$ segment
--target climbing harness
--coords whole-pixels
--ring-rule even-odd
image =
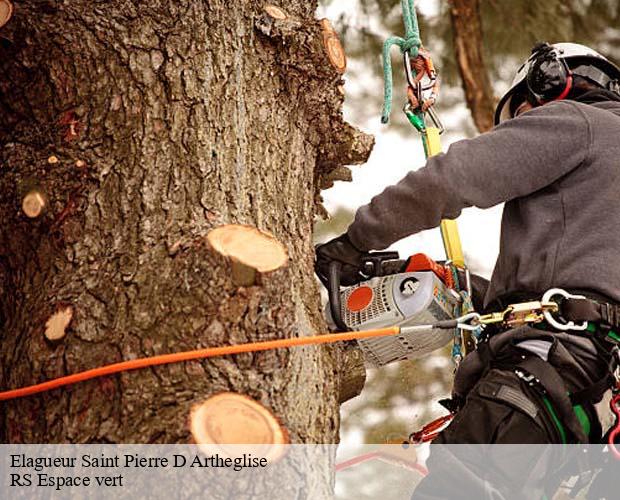
[[[583,405],[591,401],[599,401],[609,388],[616,387],[611,404],[612,411],[619,417],[606,439],[615,457],[620,457],[615,441],[620,439],[620,349],[618,345],[620,338],[615,332],[620,326],[620,307],[591,300],[581,295],[572,294],[562,289],[554,288],[544,293],[540,301],[514,302],[501,311],[483,315],[475,313],[469,317],[469,326],[491,326],[501,330],[508,330],[525,325],[534,327],[544,324],[556,331],[574,331],[578,333],[591,333],[595,339],[611,342],[613,346],[608,373],[590,386],[573,394],[566,393],[564,382],[554,367],[541,358],[534,356],[524,357],[519,355],[513,360],[497,360],[498,366],[509,368],[528,385],[539,389],[544,403],[560,434],[562,442],[568,442],[565,427],[581,442],[587,442],[591,421]],[[489,348],[488,342],[483,342],[476,351],[482,366],[491,366],[495,361],[495,355]],[[461,394],[458,390],[454,401],[448,400],[444,405],[453,413],[457,411],[466,393]],[[434,434],[426,431],[427,427],[412,436],[417,437]],[[433,427],[434,421],[429,426]]]

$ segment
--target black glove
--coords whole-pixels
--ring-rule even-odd
[[[328,287],[330,264],[335,261],[340,262],[341,266],[340,277],[340,281],[343,286],[349,286],[357,283],[366,278],[360,274],[362,267],[362,252],[356,248],[346,233],[338,237],[315,247],[316,257],[315,272],[324,285]]]

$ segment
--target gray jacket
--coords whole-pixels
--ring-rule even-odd
[[[455,219],[465,207],[487,208],[505,201],[501,230],[500,251],[485,300],[486,305],[502,295],[518,292],[540,293],[552,287],[586,290],[620,301],[620,102],[608,101],[588,104],[572,101],[560,101],[536,108],[475,138],[454,143],[446,153],[429,159],[425,168],[410,173],[397,184],[387,188],[367,205],[360,208],[347,232],[351,240],[360,250],[379,250],[408,235],[438,226],[441,219]]]

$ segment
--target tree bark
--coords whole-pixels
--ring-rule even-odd
[[[367,160],[373,139],[342,121],[342,74],[325,52],[323,28],[314,15],[316,1],[291,0],[279,6],[285,16],[272,17],[259,0],[99,1],[76,0],[71,2],[22,0],[0,35],[6,39],[0,46],[0,214],[1,361],[0,388],[14,388],[127,359],[212,346],[314,334],[325,330],[313,268],[312,224],[322,178],[343,165]],[[340,350],[333,348],[307,347],[167,365],[94,380],[0,405],[0,440],[4,442],[189,442],[189,409],[222,390],[246,395],[261,403],[279,419],[293,442],[337,442]],[[264,275],[251,286],[237,286],[231,279],[231,261],[213,250],[205,239],[210,229],[232,223],[249,225],[271,233],[287,249],[289,265]],[[22,213],[23,185],[39,184],[46,197],[46,211],[36,219]],[[46,324],[61,309],[73,313],[54,344],[45,337]],[[332,38],[329,50],[339,50]]]
[[[478,131],[482,133],[491,129],[494,123],[495,99],[484,57],[482,24],[480,14],[480,0],[449,0],[454,44],[457,63],[467,104]]]

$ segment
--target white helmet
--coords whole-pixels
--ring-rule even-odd
[[[539,44],[533,49],[532,54],[518,70],[510,89],[501,99],[497,106],[495,114],[495,125],[511,117],[515,108],[524,101],[528,94],[535,94],[541,104],[550,100],[563,98],[568,92],[572,74],[585,78],[601,87],[620,93],[620,68],[596,51],[586,46],[574,43],[557,43],[552,45],[544,44]],[[554,74],[549,85],[555,85],[556,81],[560,81],[564,87],[559,89],[558,96],[551,99],[544,100],[533,91],[530,86],[533,79],[541,83],[540,79],[545,77],[543,73],[549,66],[549,58],[540,64],[540,54],[546,52],[567,68],[568,74],[568,85]],[[538,71],[535,76],[530,73],[534,70]]]

